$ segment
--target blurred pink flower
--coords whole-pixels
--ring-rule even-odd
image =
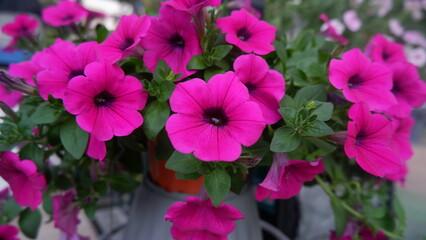
[[[100,141],[96,139],[93,135],[94,134],[90,134],[86,151],[86,154],[90,157],[98,160],[102,162],[106,155],[106,145],[104,141]]]
[[[44,69],[40,64],[41,59],[43,55],[43,52],[37,52],[32,56],[30,60],[21,62],[19,63],[13,63],[9,65],[9,74],[14,77],[18,77],[24,79],[28,84],[32,86],[36,86],[34,79],[38,73]]]
[[[349,111],[349,118],[353,120],[348,123],[348,132],[347,139],[344,145],[344,151],[349,158],[355,158],[355,160],[362,169],[371,174],[376,176],[383,177],[388,174],[393,174],[400,171],[401,163],[400,159],[390,145],[393,132],[390,121],[384,116],[380,114],[372,114],[364,101],[353,105]]]
[[[395,152],[403,161],[408,160],[413,156],[413,152],[411,142],[410,140],[412,128],[415,122],[412,117],[409,116],[404,118],[391,118],[391,124],[393,132],[391,142],[391,147]]]
[[[324,22],[320,30],[324,36],[338,42],[340,42],[345,45],[347,45],[349,41],[344,37],[340,34],[342,34],[344,30],[344,26],[343,25],[340,21],[336,19],[330,20],[326,14],[322,13],[319,18]]]
[[[394,34],[396,36],[402,36],[402,35],[404,32],[404,27],[403,27],[398,19],[393,18],[389,20],[389,28],[392,34]]]
[[[243,51],[247,53],[254,53],[260,55],[265,55],[271,52],[275,49],[272,44],[275,40],[276,28],[268,23],[260,20],[251,14],[245,9],[235,10],[231,12],[231,16],[220,18],[216,20],[216,26],[218,29],[222,29],[222,33],[226,34],[225,41],[238,47]]]
[[[422,33],[418,31],[411,30],[404,32],[402,37],[405,42],[414,45],[418,45],[423,47],[426,48],[426,39],[423,33]]]
[[[259,104],[260,109],[262,110],[263,116],[267,124],[274,124],[282,118],[278,111],[279,107],[279,101],[283,98],[285,90],[285,81],[283,76],[278,71],[270,70],[266,61],[262,57],[252,54],[247,55],[243,55],[237,58],[234,63],[234,70],[237,77],[248,89],[251,100]]]
[[[119,61],[129,56],[142,57],[144,50],[140,44],[141,38],[146,35],[151,24],[149,16],[145,15],[139,17],[134,14],[127,16],[125,15],[121,16],[120,20],[116,29],[113,33],[106,38],[104,42],[100,44],[97,48],[100,58],[106,59],[114,63]]]
[[[4,178],[5,181],[7,181],[13,193],[13,197],[18,204],[23,207],[25,206],[29,206],[31,210],[35,210],[42,202],[42,194],[41,190],[46,187],[46,181],[43,175],[37,172],[37,166],[30,160],[20,160],[18,155],[12,152],[0,152],[0,176]]]
[[[19,232],[18,228],[14,226],[10,225],[0,225],[0,239],[5,240],[19,240],[18,236]]]
[[[360,20],[356,11],[354,10],[349,10],[343,13],[343,20],[346,25],[350,31],[355,32],[359,30],[361,28],[362,24],[361,20]]]
[[[8,105],[8,106],[13,107],[15,106],[22,101],[22,93],[17,91],[12,90],[8,88],[1,84],[0,85],[0,101],[2,101]]]
[[[409,62],[417,66],[418,67],[422,67],[426,65],[426,49],[420,47],[416,48],[407,47],[406,49],[407,59]]]
[[[197,16],[200,11],[202,11],[203,8],[208,6],[217,7],[221,4],[221,0],[171,0],[163,2],[164,5],[168,5],[174,8],[174,9],[187,12],[193,16]]]
[[[29,38],[34,37],[35,33],[35,31],[38,27],[39,23],[37,19],[27,14],[19,14],[14,18],[14,22],[8,23],[3,26],[1,30],[5,34],[14,38]]]
[[[42,18],[44,22],[54,27],[67,26],[77,22],[85,18],[89,15],[89,11],[83,7],[77,2],[69,0],[62,0],[56,5],[47,7],[42,10]]]
[[[80,222],[77,217],[79,210],[77,203],[73,202],[76,200],[76,194],[74,190],[70,190],[60,195],[56,195],[52,197],[53,207],[53,213],[54,223],[55,227],[59,229],[67,234],[69,238],[76,234],[77,230],[77,226]]]
[[[400,62],[405,62],[406,60],[405,53],[404,55],[403,45],[393,42],[387,39],[380,34],[376,34],[375,37],[370,40],[365,49],[366,55],[370,57],[374,61],[389,63]]]
[[[221,203],[218,207],[214,207],[209,199],[205,200],[199,199],[198,197],[188,196],[185,202],[180,201],[175,203],[168,208],[165,218],[166,221],[171,221],[173,224],[171,231],[172,237],[177,240],[187,240],[191,239],[204,240],[226,240],[228,235],[235,229],[235,220],[243,219],[244,217],[238,209],[228,204]]]
[[[392,9],[393,5],[393,0],[372,0],[371,3],[377,10],[377,14],[379,17],[383,17],[384,16]]]
[[[342,60],[332,59],[329,66],[329,81],[335,88],[343,90],[343,94],[346,99],[351,102],[356,103],[364,101],[368,103],[373,110],[384,110],[397,103],[394,96],[391,92],[392,86],[392,73],[388,67],[380,63],[370,61],[367,57],[363,55],[359,49],[352,49],[342,54]]]
[[[235,75],[232,71],[224,74],[218,74],[212,77],[208,83],[200,79],[196,78],[177,85],[170,99],[171,110],[177,113],[170,116],[166,124],[166,130],[172,144],[177,151],[184,153],[189,153],[193,152],[196,157],[204,161],[236,161],[242,152],[241,144],[245,146],[253,145],[259,138],[266,125],[263,118],[262,113],[257,103],[249,101],[249,94],[247,89]],[[198,140],[203,138],[203,142]]]
[[[252,6],[251,1],[252,0],[235,0],[228,2],[228,7],[232,9],[246,9],[249,13],[253,15],[257,18],[259,19],[262,17],[262,13]]]

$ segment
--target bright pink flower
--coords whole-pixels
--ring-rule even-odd
[[[343,20],[346,25],[350,31],[355,32],[359,30],[361,28],[362,24],[361,20],[360,20],[356,11],[354,10],[349,10],[343,13]]]
[[[222,29],[222,33],[226,34],[225,38],[227,42],[236,46],[246,53],[253,53],[260,55],[265,55],[275,50],[272,44],[275,40],[276,28],[268,23],[260,20],[251,14],[246,9],[242,9],[237,11],[232,11],[231,16],[220,18],[216,20],[216,27]]]
[[[414,108],[421,107],[426,100],[426,84],[421,80],[418,72],[415,66],[407,62],[401,63],[395,63],[389,66],[393,72],[393,85],[392,92],[396,98],[397,104],[392,106],[384,112],[388,115],[400,118],[405,118],[411,114],[411,109]]]
[[[325,23],[325,27],[321,32],[327,37],[332,39],[345,45],[347,45],[349,41],[345,37],[338,33],[336,28],[334,27],[333,27],[332,23],[328,17],[325,13],[322,13],[319,18]]]
[[[247,89],[235,75],[232,71],[224,74],[218,74],[212,77],[208,83],[200,79],[193,79],[183,83],[179,83],[173,93],[170,99],[170,105],[172,110],[178,114],[171,115],[166,124],[166,129],[171,142],[175,149],[183,153],[189,153],[193,152],[196,157],[204,161],[232,161],[237,160],[241,153],[242,149],[241,144],[248,147],[257,141],[266,125],[263,118],[261,110],[257,104],[249,100],[249,94]]]
[[[40,64],[41,59],[43,55],[43,52],[37,52],[39,53],[35,53],[29,61],[25,61],[18,63],[9,65],[9,74],[14,77],[18,77],[24,79],[28,84],[32,86],[36,86],[34,79],[38,73],[44,69]]]
[[[249,92],[251,100],[259,104],[265,120],[267,124],[274,124],[282,118],[278,111],[280,107],[279,102],[284,95],[285,89],[285,81],[283,76],[278,72],[274,70],[270,70],[266,61],[262,58],[253,54],[243,55],[237,58],[234,63],[234,70],[236,75],[247,88]]]
[[[105,158],[106,154],[106,145],[104,141],[100,141],[95,138],[91,133],[89,136],[89,138],[88,145],[86,150],[86,154],[90,157],[98,160],[101,161]]]
[[[77,230],[77,226],[80,222],[77,217],[79,209],[74,201],[76,199],[76,195],[74,191],[70,190],[61,195],[57,195],[52,197],[53,207],[53,213],[54,223],[55,227],[66,233],[70,237],[76,234]]]
[[[191,15],[185,12],[176,10],[169,6],[165,5],[160,8],[159,18],[152,18],[149,32],[142,40],[142,46],[147,50],[144,54],[144,60],[145,64],[151,72],[154,72],[155,67],[159,59],[163,59],[172,69],[175,74],[182,73],[181,79],[195,73],[197,71],[187,70],[186,66],[194,55],[201,54],[202,50],[194,23],[191,22]]]
[[[79,21],[88,16],[89,14],[88,10],[83,7],[77,2],[69,0],[62,0],[56,5],[47,7],[42,10],[42,17],[43,21],[50,25],[55,27],[66,26],[70,25]]]
[[[262,16],[261,12],[252,6],[251,1],[252,0],[234,0],[228,3],[228,7],[234,9],[246,9],[249,13],[253,15],[257,18],[260,19]]]
[[[391,142],[391,147],[399,157],[403,160],[409,160],[413,156],[413,152],[410,139],[411,135],[411,131],[413,126],[415,122],[414,119],[409,116],[405,118],[391,118],[391,124],[393,132]]]
[[[366,226],[365,226],[358,233],[360,237],[364,240],[385,240],[387,239],[386,235],[382,232],[380,231],[375,234],[374,234],[372,230]]]
[[[85,76],[78,76],[72,79],[68,85],[63,98],[64,106],[67,111],[77,116],[76,120],[79,126],[84,130],[90,133],[99,141],[105,141],[109,140],[114,136],[124,136],[128,135],[135,129],[142,125],[143,121],[143,117],[138,111],[143,109],[146,103],[148,94],[142,90],[143,88],[142,84],[136,77],[125,75],[122,69],[105,61],[90,63],[84,70]]]
[[[397,172],[393,174],[389,174],[385,175],[385,178],[394,182],[399,182],[403,188],[404,186],[405,188],[405,181],[406,177],[409,172],[408,165],[407,166],[407,161],[402,161],[400,170]]]
[[[22,206],[29,206],[31,210],[35,210],[42,202],[42,194],[41,190],[46,187],[46,181],[43,175],[37,172],[37,168],[35,164],[30,160],[20,160],[18,155],[14,153],[10,152],[0,152],[0,176],[4,178],[8,183],[13,193],[13,197],[18,204]]]
[[[17,91],[10,90],[10,89],[0,84],[0,101],[1,101],[5,102],[8,106],[13,107],[15,106],[22,101],[22,93]]]
[[[14,22],[8,23],[2,27],[2,32],[5,34],[14,38],[30,38],[34,36],[35,35],[35,31],[37,28],[39,24],[37,19],[30,16],[31,15],[25,14],[19,14],[14,18]]]
[[[332,59],[329,68],[329,81],[335,88],[343,90],[343,94],[348,101],[355,103],[363,101],[367,102],[373,110],[383,110],[388,108],[396,103],[396,99],[390,90],[392,89],[392,73],[389,68],[380,63],[372,62],[357,49],[353,49],[346,52],[342,55],[342,60]]]
[[[208,6],[217,7],[221,4],[221,0],[170,0],[164,2],[163,1],[164,5],[168,5],[173,7],[174,9],[182,11],[185,11],[189,13],[193,16],[197,16],[200,11],[202,11],[203,8]]]
[[[9,225],[0,225],[0,239],[5,240],[18,240],[20,239],[16,236],[19,234],[19,230],[15,226]]]
[[[151,24],[150,18],[146,15],[144,15],[139,17],[134,14],[129,16],[123,15],[115,31],[102,43],[98,46],[98,52],[101,58],[106,59],[114,63],[119,61],[129,56],[141,57],[144,51],[144,50],[140,44],[141,38],[146,35]]]
[[[315,162],[310,162],[302,160],[289,160],[286,153],[274,153],[273,163],[264,181],[257,187],[255,196],[258,201],[261,201],[269,196],[270,199],[288,199],[298,194],[302,187],[304,182],[311,181],[319,174],[324,171],[324,166],[321,160],[319,159]]]
[[[165,220],[173,223],[171,230],[172,237],[177,240],[188,240],[192,239],[203,240],[226,240],[228,235],[235,229],[235,220],[243,219],[244,217],[238,209],[228,204],[223,203],[217,207],[212,206],[210,199],[202,200],[194,196],[186,197],[186,202],[178,201],[168,208]]]
[[[377,34],[374,38],[370,40],[365,49],[366,55],[370,57],[374,61],[389,63],[400,62],[405,62],[406,58],[404,53],[403,46],[401,45],[386,39],[381,34]]]
[[[349,111],[349,118],[353,120],[353,121],[348,122],[348,133],[344,148],[346,155],[350,158],[354,158],[361,168],[367,172],[376,176],[383,177],[387,174],[393,174],[400,170],[401,160],[390,147],[392,133],[391,122],[384,116],[380,114],[372,114],[368,108],[367,104],[363,102],[352,105]]]
[[[44,50],[41,59],[40,64],[45,70],[40,72],[37,74],[38,88],[41,96],[45,99],[47,99],[49,94],[56,98],[62,98],[69,81],[75,76],[84,75],[84,69],[88,64],[96,61],[97,57],[95,48],[98,44],[95,42],[86,42],[76,46],[70,42],[58,39],[55,44]]]

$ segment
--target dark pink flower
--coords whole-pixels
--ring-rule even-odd
[[[0,225],[0,239],[5,240],[18,240],[20,239],[16,236],[19,234],[19,230],[15,226],[9,225]]]
[[[14,22],[8,23],[2,27],[2,32],[5,34],[14,38],[29,38],[34,37],[35,33],[35,31],[37,28],[39,24],[38,19],[34,18],[27,14],[19,14],[14,18]]]
[[[63,194],[54,196],[52,197],[53,207],[53,213],[54,223],[55,227],[66,233],[70,237],[76,234],[77,230],[77,226],[80,222],[77,217],[79,210],[78,205],[74,202],[76,199],[76,194],[73,190],[69,190]]]
[[[221,4],[221,0],[171,0],[163,2],[164,5],[168,5],[173,7],[174,9],[182,11],[185,11],[189,13],[193,16],[197,16],[200,11],[205,7],[209,6],[216,7],[220,5]]]
[[[11,40],[2,50],[6,52],[12,52],[16,50],[17,49],[16,46],[17,46],[19,41],[18,42],[18,38],[12,38]]]
[[[87,42],[80,44],[77,46],[70,42],[58,39],[55,44],[44,50],[41,58],[40,65],[45,69],[37,74],[38,87],[40,95],[45,99],[47,99],[49,94],[56,98],[62,98],[69,81],[75,76],[84,75],[84,70],[87,65],[97,60],[96,50],[95,49],[98,44],[95,42]]]
[[[119,61],[129,56],[141,57],[144,51],[144,50],[140,44],[141,38],[146,35],[151,24],[150,18],[146,15],[144,15],[139,17],[134,14],[129,16],[123,15],[120,19],[120,21],[115,31],[102,43],[98,46],[98,52],[100,57],[108,60],[114,63]]]
[[[413,126],[415,122],[414,119],[409,116],[405,118],[391,118],[391,125],[393,132],[390,145],[397,155],[403,160],[409,160],[413,156],[413,152],[410,139],[411,135],[411,131]]]
[[[160,8],[159,18],[152,18],[149,32],[142,40],[142,46],[147,50],[144,54],[144,62],[150,71],[154,72],[155,67],[159,59],[164,60],[171,68],[175,74],[183,74],[180,79],[196,73],[192,70],[187,70],[186,66],[193,56],[202,53],[202,49],[198,37],[195,25],[191,20],[191,15],[185,12],[176,10],[170,6],[165,5]]]
[[[89,136],[89,138],[88,145],[86,150],[86,154],[90,157],[98,160],[101,161],[105,158],[106,154],[106,145],[104,141],[100,141],[95,138],[91,133]]]
[[[56,5],[47,7],[42,10],[42,18],[44,22],[54,27],[67,26],[77,22],[88,16],[89,14],[88,10],[83,7],[77,2],[69,0],[62,0]]]
[[[216,27],[222,29],[222,33],[226,34],[225,38],[227,42],[236,46],[246,53],[254,53],[260,55],[265,55],[275,50],[272,44],[275,40],[276,28],[268,23],[260,20],[253,16],[245,9],[238,10],[232,11],[231,16],[220,18],[216,20]]]
[[[234,0],[228,3],[228,7],[232,9],[246,9],[249,13],[254,15],[256,18],[260,19],[262,16],[261,12],[252,6],[251,1],[252,0]]]
[[[37,168],[35,164],[30,160],[20,160],[18,155],[14,153],[10,152],[0,152],[0,176],[4,178],[5,181],[7,181],[13,193],[13,197],[18,204],[22,206],[29,206],[31,210],[35,210],[42,202],[42,194],[41,190],[46,187],[46,181],[43,175],[37,172]]]
[[[44,69],[40,64],[41,59],[43,55],[43,52],[39,52],[35,54],[34,54],[29,61],[25,61],[18,63],[9,65],[9,74],[14,77],[18,77],[24,79],[28,84],[32,86],[36,86],[34,79],[38,73]]]
[[[344,146],[345,153],[350,158],[354,158],[360,167],[367,172],[376,176],[383,177],[387,174],[392,174],[397,172],[400,170],[401,160],[390,147],[391,139],[393,132],[391,126],[391,122],[384,116],[380,114],[371,114],[367,104],[363,102],[352,105],[349,111],[349,118],[353,120],[348,123],[347,139]]]
[[[381,63],[371,62],[367,57],[363,55],[359,49],[353,49],[346,52],[342,55],[342,60],[332,59],[329,68],[329,81],[335,88],[343,90],[343,94],[348,101],[355,103],[366,101],[373,110],[384,110],[395,104],[396,100],[394,96],[391,92],[392,86],[392,73],[390,69]]]
[[[268,197],[271,199],[287,199],[299,194],[304,182],[311,181],[319,174],[324,171],[324,166],[320,158],[315,162],[310,162],[302,160],[289,160],[287,154],[283,153],[274,153],[273,163],[266,177],[262,183],[260,183],[256,190],[256,199],[260,201]]]
[[[325,27],[322,31],[325,36],[335,41],[340,42],[345,45],[347,45],[349,41],[343,36],[338,33],[335,27],[333,27],[332,23],[328,17],[324,12],[323,14],[321,14],[319,18],[325,23]]]
[[[172,237],[177,240],[187,240],[191,239],[204,240],[226,240],[228,235],[235,229],[235,220],[243,219],[244,217],[238,209],[228,204],[223,203],[217,207],[212,206],[210,199],[202,200],[196,197],[191,196],[186,198],[186,202],[178,201],[168,208],[165,220],[173,223],[171,230]]]
[[[122,69],[105,61],[90,63],[84,70],[85,76],[78,76],[72,79],[68,85],[63,98],[64,106],[67,111],[77,116],[76,120],[79,126],[84,130],[90,133],[99,141],[105,141],[109,140],[114,136],[124,136],[128,135],[135,129],[142,125],[143,121],[143,117],[138,111],[143,109],[146,103],[148,94],[142,90],[143,88],[142,84],[136,77],[125,75]]]
[[[389,63],[399,62],[403,62],[407,61],[404,53],[403,46],[401,45],[386,39],[381,34],[377,34],[367,45],[365,51],[367,56],[368,56],[374,61]]]
[[[0,101],[1,101],[5,102],[8,106],[13,107],[15,106],[22,101],[22,93],[17,91],[14,91],[8,88],[1,84],[0,85]]]
[[[285,89],[285,81],[283,76],[278,72],[274,70],[270,70],[266,61],[262,58],[253,54],[243,55],[237,58],[234,63],[234,68],[235,74],[247,88],[249,92],[251,100],[259,104],[265,120],[267,124],[273,124],[280,120],[281,116],[278,111],[280,107],[279,102],[284,95]]]
[[[179,83],[173,93],[170,99],[170,104],[172,111],[177,112],[168,119],[166,125],[166,129],[171,142],[175,149],[183,153],[189,153],[193,152],[196,157],[204,161],[235,161],[240,156],[242,149],[241,144],[248,147],[257,141],[266,125],[263,118],[261,110],[257,104],[249,100],[248,90],[231,71],[226,73],[213,76],[208,83],[200,79],[193,79],[183,83]]]

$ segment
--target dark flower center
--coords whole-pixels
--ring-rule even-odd
[[[185,46],[185,41],[182,37],[182,36],[176,33],[177,34],[172,35],[172,36],[169,40],[169,41],[173,48],[179,48],[183,49]]]
[[[205,122],[216,126],[219,127],[226,125],[229,121],[229,120],[226,114],[222,108],[220,107],[212,107],[204,110],[203,117],[203,121]]]
[[[389,59],[390,55],[386,52],[382,52],[382,57],[384,61],[385,59],[385,61]]]
[[[246,83],[245,84],[245,85],[247,88],[249,92],[250,93],[251,93],[257,89],[255,88],[257,88],[255,84],[248,82]]]
[[[353,88],[355,89],[357,88],[362,84],[363,80],[359,75],[355,75],[351,77],[350,76],[348,83],[349,88]]]
[[[121,46],[119,46],[121,50],[124,50],[131,46],[134,42],[134,40],[130,38],[126,38],[120,45]]]
[[[106,90],[102,91],[102,92],[95,96],[94,101],[95,105],[99,107],[108,106],[109,106],[114,102],[115,98],[111,93]]]
[[[355,138],[356,142],[355,141],[355,145],[359,146],[362,145],[362,141],[367,137],[367,134],[363,131],[361,130],[357,135]]]
[[[74,77],[82,75],[84,76],[84,70],[82,69],[75,69],[71,71],[69,75],[69,80],[70,80]]]
[[[239,29],[237,32],[237,36],[240,40],[245,41],[249,40],[251,38],[251,34],[249,30],[248,29],[244,27],[244,28]]]
[[[68,21],[74,19],[74,16],[70,15],[68,15],[64,17],[63,16],[62,21]]]
[[[400,84],[396,81],[393,82],[393,87],[391,91],[392,93],[397,94],[403,89],[401,88]]]

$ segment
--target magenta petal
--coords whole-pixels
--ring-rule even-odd
[[[0,225],[0,238],[6,240],[19,240],[19,238],[17,237],[19,233],[19,231],[17,227],[10,225]]]
[[[372,174],[383,178],[386,174],[390,174],[395,173],[399,171],[401,166],[401,162],[399,158],[395,156],[395,152],[388,147],[383,147],[383,146],[371,144],[367,146],[359,147],[356,159],[357,163],[366,171]]]
[[[68,234],[68,236],[72,236],[76,234],[77,230],[77,226],[80,222],[77,217],[79,210],[76,202],[72,202],[76,200],[76,195],[73,190],[71,190],[66,192],[62,195],[57,195],[52,197],[53,207],[53,216],[55,224],[55,227],[60,229]]]
[[[96,159],[102,162],[106,155],[106,147],[105,142],[97,140],[92,134],[90,134],[87,148],[86,153],[89,157]]]

